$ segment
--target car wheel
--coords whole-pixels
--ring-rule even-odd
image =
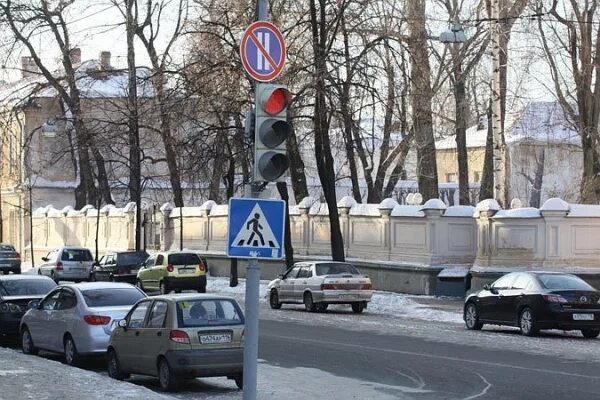
[[[177,386],[177,378],[171,369],[166,359],[161,357],[158,364],[158,372],[159,382],[162,390],[167,391],[173,391]]]
[[[114,349],[109,349],[107,356],[107,365],[108,375],[112,378],[117,380],[121,380],[129,378],[129,374],[124,373],[121,369],[119,361],[116,353]]]
[[[38,349],[34,346],[33,340],[29,331],[27,328],[24,328],[21,337],[22,335],[22,349],[24,354],[32,355],[36,355],[38,353]]]
[[[206,293],[206,284],[202,285],[198,290],[198,293]]]
[[[362,313],[365,307],[363,302],[355,302],[351,304],[352,310],[355,313]]]
[[[19,268],[14,270],[13,269],[13,274],[21,274],[21,269]]]
[[[136,280],[136,285],[140,290],[145,291],[142,281],[139,279]]]
[[[519,327],[522,334],[526,336],[535,336],[539,331],[536,326],[535,318],[533,312],[530,307],[525,307],[521,312],[519,316]]]
[[[582,329],[581,332],[585,338],[592,339],[598,337],[600,334],[600,330],[596,329]]]
[[[314,312],[316,309],[315,302],[314,304],[312,294],[307,292],[308,293],[305,293],[303,298],[305,307],[305,310],[309,312]]]
[[[272,289],[270,294],[269,301],[270,307],[273,309],[281,309],[282,305],[279,301],[278,293],[276,289]]]
[[[78,352],[74,341],[70,335],[65,338],[64,345],[64,354],[65,360],[68,365],[74,366],[78,365],[80,361],[80,357]]]
[[[160,284],[159,288],[160,294],[167,294],[171,291],[170,290],[167,285],[164,281],[161,281]]]
[[[237,386],[239,390],[243,390],[243,373],[237,374],[234,378],[236,385]]]
[[[317,302],[316,307],[317,312],[325,312],[327,310],[328,306],[328,304],[326,303],[318,303]]]
[[[10,271],[6,270],[1,271],[3,272],[3,275],[8,275]]]
[[[472,330],[481,330],[484,324],[479,321],[479,315],[478,310],[476,304],[469,302],[465,308],[464,315],[464,319],[467,329]]]

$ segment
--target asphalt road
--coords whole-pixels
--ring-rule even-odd
[[[496,349],[487,350],[477,345],[459,344],[437,341],[424,337],[343,329],[329,326],[313,326],[285,321],[261,320],[260,358],[282,367],[307,367],[358,380],[383,384],[387,394],[397,393],[398,397],[420,399],[568,399],[587,399],[600,398],[600,363],[596,361],[569,360],[552,354],[552,348],[548,348],[548,356],[518,351],[518,348],[508,350]],[[589,346],[597,351],[598,341],[588,341]],[[566,340],[560,337],[551,337],[550,341]],[[500,341],[506,333],[497,332]],[[477,332],[483,336],[490,333]]]

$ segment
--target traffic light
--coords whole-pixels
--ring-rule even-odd
[[[289,167],[289,160],[286,148],[286,143],[291,131],[291,126],[287,120],[287,109],[291,101],[291,93],[285,86],[261,83],[256,83],[256,94],[254,160],[254,182],[270,182],[282,180],[282,177]]]

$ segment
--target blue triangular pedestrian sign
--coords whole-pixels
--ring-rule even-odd
[[[271,200],[240,198],[231,198],[229,204],[227,256],[238,258],[256,258],[279,259],[283,258],[284,252],[285,202],[281,200]]]

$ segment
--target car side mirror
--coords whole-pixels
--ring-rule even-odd
[[[45,257],[40,258],[45,262],[49,261],[49,259],[48,258],[44,256]]]
[[[284,279],[284,274],[280,274],[277,276],[281,279]]]
[[[485,284],[483,287],[484,290],[491,290],[491,286],[489,284]]]
[[[35,299],[30,301],[29,301],[27,305],[27,310],[33,309],[37,309],[39,306],[40,301],[39,299]]]
[[[118,326],[124,329],[125,330],[127,330],[127,321],[124,319],[122,319],[118,321]]]
[[[92,265],[93,267],[97,267],[101,265],[100,264],[98,261],[94,261]]]

